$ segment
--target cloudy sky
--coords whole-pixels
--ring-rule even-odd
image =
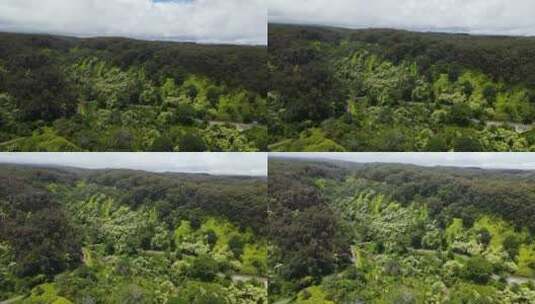
[[[0,153],[0,163],[36,164],[43,165],[56,165],[95,169],[110,168],[132,169],[159,172],[207,173],[217,175],[236,175],[267,176],[267,157],[265,153]]]
[[[267,44],[267,12],[265,0],[0,0],[0,31],[48,33],[81,36],[122,36],[154,40],[167,40],[192,41],[208,43],[257,44]]]
[[[304,23],[334,25],[359,28],[360,27],[390,27],[419,30],[435,30],[456,31],[483,34],[535,35],[535,0],[372,0],[267,0],[269,7],[269,22]]]
[[[468,167],[477,167],[489,169],[512,169],[535,170],[535,153],[270,153],[270,156],[276,156],[306,158],[321,158],[336,159],[364,163],[374,162],[387,163],[402,163],[426,166],[445,166]]]

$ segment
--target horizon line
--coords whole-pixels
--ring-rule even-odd
[[[156,37],[136,35],[127,36],[129,35],[111,34],[83,34],[59,32],[52,32],[33,30],[12,30],[0,27],[0,34],[36,35],[80,39],[126,39],[144,42],[157,42],[176,43],[219,46],[240,46],[263,47],[267,46],[267,42],[242,41],[237,40],[233,41],[206,39],[208,40],[199,39],[201,40],[176,37]]]
[[[107,167],[88,167],[80,166],[69,164],[52,164],[32,162],[27,163],[21,162],[12,162],[0,161],[0,166],[5,165],[21,166],[38,168],[42,168],[77,169],[93,171],[102,170],[116,170],[137,171],[150,173],[165,174],[171,174],[178,173],[182,174],[199,175],[205,175],[215,177],[242,177],[263,178],[268,176],[265,174],[252,174],[238,173],[234,174],[221,172],[222,173],[204,171],[198,170],[200,171],[180,171],[158,170],[153,170],[138,168],[133,168],[123,167],[119,168]]]
[[[291,159],[307,161],[324,161],[322,162],[334,161],[350,163],[355,164],[380,164],[410,165],[418,167],[433,168],[448,168],[471,169],[489,170],[504,171],[523,171],[534,172],[535,168],[501,167],[494,167],[477,165],[443,164],[420,164],[412,162],[388,161],[362,161],[325,156],[325,155],[315,157],[313,156],[308,157],[301,155],[284,155],[276,154],[274,155],[268,155],[268,160],[270,158]],[[279,153],[292,153],[290,152],[276,152]],[[360,152],[353,152],[358,154]],[[396,151],[391,153],[397,153]],[[401,153],[406,153],[404,152],[398,152]],[[448,152],[442,152],[445,153],[450,153]]]
[[[535,38],[535,34],[513,34],[497,33],[471,30],[465,27],[416,27],[394,26],[377,26],[355,25],[332,23],[319,23],[303,21],[291,20],[282,21],[275,20],[267,22],[269,26],[271,24],[293,26],[302,26],[319,27],[349,30],[391,30],[404,31],[418,33],[443,34],[476,36],[489,37],[506,37],[529,38]],[[459,30],[452,30],[457,29]]]

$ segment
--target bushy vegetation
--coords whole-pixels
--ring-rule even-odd
[[[270,151],[531,151],[535,150],[534,126],[535,114],[535,75],[533,71],[535,42],[532,38],[471,36],[467,35],[419,33],[391,30],[350,30],[321,27],[269,24],[268,71],[270,75],[270,90],[268,94]]]
[[[267,257],[266,180],[261,178],[221,177],[204,175],[158,174],[139,171],[117,170],[92,171],[68,168],[39,168],[11,165],[0,165],[0,301],[8,300],[12,303],[162,303],[187,304],[191,303],[254,304],[267,303]]]
[[[535,301],[535,245],[533,219],[535,175],[530,171],[465,169],[457,168],[427,168],[405,165],[383,164],[359,164],[342,162],[271,158],[269,162],[270,222],[274,232],[269,235],[274,247],[270,256],[270,300],[274,303],[385,303],[531,303]]]
[[[63,37],[12,34],[0,34],[0,150],[7,151],[251,151],[266,150],[267,130],[265,123],[266,103],[265,98],[267,74],[265,68],[266,48],[250,46],[217,46],[164,42],[148,42],[116,38],[79,39]]]

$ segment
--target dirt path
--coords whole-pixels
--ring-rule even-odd
[[[505,126],[513,128],[517,133],[522,133],[530,131],[534,129],[535,129],[535,124],[524,124],[512,122],[502,121],[495,121],[491,120],[489,121],[485,121],[485,126],[488,127],[503,127]],[[471,120],[476,123],[480,123],[480,121],[475,119]]]
[[[531,282],[535,283],[535,279],[525,277],[515,276],[508,276],[506,279],[507,283],[511,285],[516,284],[522,284]]]
[[[240,131],[244,131],[252,128],[259,125],[256,123],[252,123],[248,124],[242,123],[229,122],[223,121],[209,121],[209,126],[218,126],[231,125],[238,129]]]
[[[264,285],[267,290],[268,286],[268,278],[264,277],[257,276],[251,275],[235,274],[231,276],[232,281],[235,282],[246,282],[254,280],[256,280],[264,284]]]

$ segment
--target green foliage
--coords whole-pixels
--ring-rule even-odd
[[[244,242],[242,238],[238,235],[233,235],[228,241],[228,245],[230,250],[236,258],[242,255],[243,253]]]
[[[525,77],[517,77],[525,71],[497,41],[509,39],[479,36],[465,36],[382,30],[354,30],[288,25],[270,25],[269,73],[272,79],[268,99],[270,103],[270,151],[462,151],[530,151],[534,149],[525,132],[533,129],[535,104],[531,103],[535,82],[535,75],[531,73]],[[533,39],[518,41],[513,38],[512,42],[526,61],[535,64],[529,57],[526,45],[533,45]],[[518,70],[510,70],[511,65],[518,66]],[[505,77],[503,70],[511,72]],[[466,45],[476,45],[467,50]]]
[[[476,256],[469,259],[465,265],[464,276],[468,279],[480,284],[486,284],[490,280],[492,273],[493,269],[492,264],[485,259],[481,257]]]
[[[206,150],[206,146],[202,138],[198,136],[195,134],[187,134],[182,137],[181,137],[179,142],[178,145],[180,150],[183,151],[201,152],[205,150]]]
[[[80,249],[80,240],[72,224],[59,204],[46,193],[27,185],[7,201],[0,201],[0,210],[3,210],[5,218],[0,224],[0,229],[2,240],[6,241],[13,253],[15,265],[15,273],[22,277],[33,276],[40,274],[51,276],[76,266],[81,262],[78,253]],[[10,187],[8,182],[4,187]]]
[[[268,272],[268,250],[265,244],[254,245],[250,244],[246,244],[243,249],[243,253],[241,256],[241,260],[243,264],[243,271],[246,273],[256,275],[262,275]]]
[[[531,245],[522,244],[518,251],[518,274],[522,276],[531,277],[535,277],[535,247],[533,244]]]
[[[36,132],[31,137],[21,138],[5,142],[0,144],[0,150],[13,152],[22,151],[59,152],[80,152],[84,150],[82,149],[66,139],[56,134],[52,129],[46,128],[42,133]]]
[[[214,280],[219,270],[219,267],[216,261],[209,257],[210,256],[202,255],[193,260],[191,267],[188,272],[187,276],[200,281],[210,282]]]
[[[114,301],[120,303],[130,304],[139,303],[152,303],[147,292],[138,286],[133,284],[128,284],[130,285],[125,285],[119,288],[118,294],[114,296]]]
[[[346,150],[343,147],[331,140],[325,137],[322,131],[318,129],[311,129],[310,131],[305,133],[301,134],[299,139],[295,140],[289,140],[278,143],[270,146],[270,150],[275,151],[310,151],[343,152]]]
[[[71,304],[72,302],[65,298],[59,296],[54,284],[44,284],[40,285],[33,289],[31,295],[27,301],[29,303],[36,303],[57,304]]]
[[[469,168],[429,168],[397,164],[363,164],[334,161],[271,158],[269,165],[272,220],[274,238],[271,262],[274,267],[269,298],[275,303],[449,303],[530,303],[535,300],[533,289],[533,226],[519,215],[531,208],[531,201],[521,199],[532,192],[533,174],[524,171],[488,170]],[[332,212],[337,223],[335,232],[324,229],[309,237],[306,231],[299,230],[293,225],[304,226],[309,230],[320,225],[308,210],[325,213]],[[329,250],[318,246],[326,243],[324,237],[338,240],[349,252],[332,245]],[[318,269],[318,265],[327,264],[335,265],[328,272],[318,273],[304,272]],[[300,214],[306,215],[309,223],[301,223]],[[299,257],[294,259],[288,252],[299,251]],[[517,209],[523,209],[516,217],[508,217]],[[287,272],[290,266],[303,272]],[[287,245],[300,243],[289,251]],[[312,207],[317,205],[325,207],[320,211]],[[491,189],[492,194],[488,196],[482,194]],[[288,229],[294,233],[285,234]]]
[[[267,302],[267,243],[265,234],[265,201],[266,183],[264,179],[186,174],[162,174],[124,170],[87,170],[71,168],[51,168],[11,165],[2,165],[0,170],[0,300],[11,299],[13,303],[206,303],[255,304]]]
[[[522,241],[517,234],[508,234],[504,239],[502,244],[505,251],[509,256],[510,257],[514,257],[518,255],[518,250],[520,249],[520,245]]]
[[[386,301],[387,303],[402,304],[413,304],[417,303],[417,300],[414,294],[414,293],[409,290],[403,289],[396,289],[387,294],[386,296],[387,300]]]
[[[225,293],[224,289],[220,286],[216,284],[204,283],[191,281],[183,285],[182,290],[176,298],[170,299],[169,304],[224,304],[228,303],[225,297]]]
[[[464,230],[463,223],[462,219],[456,218],[454,218],[452,222],[447,228],[445,231],[445,235],[446,239],[451,246],[456,240],[461,239],[462,239]]]
[[[22,52],[5,59],[9,59],[6,72],[0,90],[5,91],[12,96],[19,113],[22,121],[42,120],[49,121],[65,115],[71,115],[76,108],[76,102],[73,100],[74,96],[74,87],[71,82],[62,71],[56,58],[48,52],[44,50],[37,50],[34,52]]]
[[[305,289],[299,293],[297,299],[294,303],[305,304],[334,304],[334,302],[327,300],[326,297],[325,293],[320,289],[322,288],[318,286],[315,286]]]
[[[484,286],[480,286],[472,284],[463,284],[454,286],[451,297],[445,302],[453,304],[462,303],[474,303],[489,304],[500,303],[497,299],[497,294],[495,290],[490,287]]]
[[[263,126],[267,109],[264,96],[265,88],[265,73],[261,73],[265,55],[263,48],[243,46],[212,46],[110,39],[81,39],[33,35],[1,34],[0,62],[8,62],[2,70],[0,90],[0,103],[3,109],[0,113],[0,150],[9,151],[240,151],[257,151],[265,148],[266,134],[257,133],[254,139],[245,132],[253,126]],[[229,130],[214,133],[211,127],[215,123],[226,123]],[[44,41],[37,44],[33,41]]]

